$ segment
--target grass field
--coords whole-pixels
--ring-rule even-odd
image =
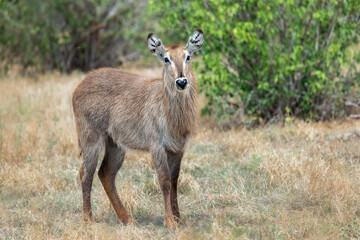
[[[168,231],[163,225],[163,202],[149,154],[140,152],[129,153],[117,177],[117,185],[120,197],[136,223],[129,226],[120,225],[97,176],[94,180],[92,201],[95,223],[82,225],[82,212],[81,189],[78,173],[79,165],[77,141],[73,117],[69,99],[74,88],[83,77],[75,73],[69,76],[52,73],[43,75],[35,79],[27,79],[14,74],[0,81],[0,239],[195,239],[358,239],[360,231],[360,121],[351,121],[320,123],[295,122],[284,126],[269,126],[252,130],[246,129],[223,131],[202,124],[197,135],[190,141],[182,166],[179,190],[180,195],[179,204],[185,225],[174,231]],[[138,70],[152,76],[153,70]]]

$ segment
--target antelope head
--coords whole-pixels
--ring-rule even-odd
[[[204,41],[204,35],[201,29],[197,29],[190,37],[185,47],[182,45],[176,45],[170,46],[166,48],[163,44],[161,40],[155,35],[151,33],[148,36],[148,47],[149,51],[160,59],[160,60],[164,62],[164,74],[163,78],[165,87],[172,95],[174,95],[179,92],[184,93],[192,84],[196,84],[193,79],[191,75],[191,57],[195,51],[199,50],[202,46]]]

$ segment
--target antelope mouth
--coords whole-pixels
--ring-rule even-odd
[[[178,92],[183,92],[187,89],[189,85],[187,85],[183,88],[180,87],[175,84],[175,87]]]

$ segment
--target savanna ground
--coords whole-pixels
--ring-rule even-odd
[[[360,220],[360,121],[347,121],[324,123],[309,123],[297,121],[284,126],[273,125],[250,130],[244,129],[223,131],[201,123],[198,133],[190,142],[182,164],[179,190],[180,196],[179,200],[180,208],[185,225],[174,231],[168,231],[163,225],[163,201],[149,154],[140,152],[129,153],[117,177],[116,182],[120,197],[136,223],[129,226],[120,226],[96,174],[91,197],[95,223],[82,225],[82,205],[81,188],[78,173],[79,165],[77,141],[70,101],[72,91],[82,78],[81,74],[64,75],[53,73],[30,79],[13,74],[0,80],[0,239],[199,239],[359,239]],[[161,70],[141,69],[130,69],[147,75],[160,74]]]

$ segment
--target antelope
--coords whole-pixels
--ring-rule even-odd
[[[128,149],[141,150],[150,152],[163,196],[165,209],[164,224],[169,228],[175,227],[177,223],[181,223],[177,195],[177,185],[181,162],[187,141],[196,129],[198,116],[197,101],[197,80],[191,69],[190,59],[194,52],[202,48],[204,40],[204,35],[201,29],[197,29],[190,37],[186,45],[174,45],[166,48],[158,37],[150,32],[147,38],[148,50],[164,62],[163,74],[162,78],[150,78],[131,73],[124,72],[113,68],[104,68],[92,71],[84,79],[75,89],[72,96],[72,103],[76,124],[80,154],[82,161],[79,172],[81,182],[83,203],[83,222],[93,221],[90,197],[94,173],[96,169],[99,154],[105,146],[105,153],[98,174],[104,189],[116,213],[120,223],[133,223],[118,195],[115,184],[115,178],[125,158],[125,154]]]

